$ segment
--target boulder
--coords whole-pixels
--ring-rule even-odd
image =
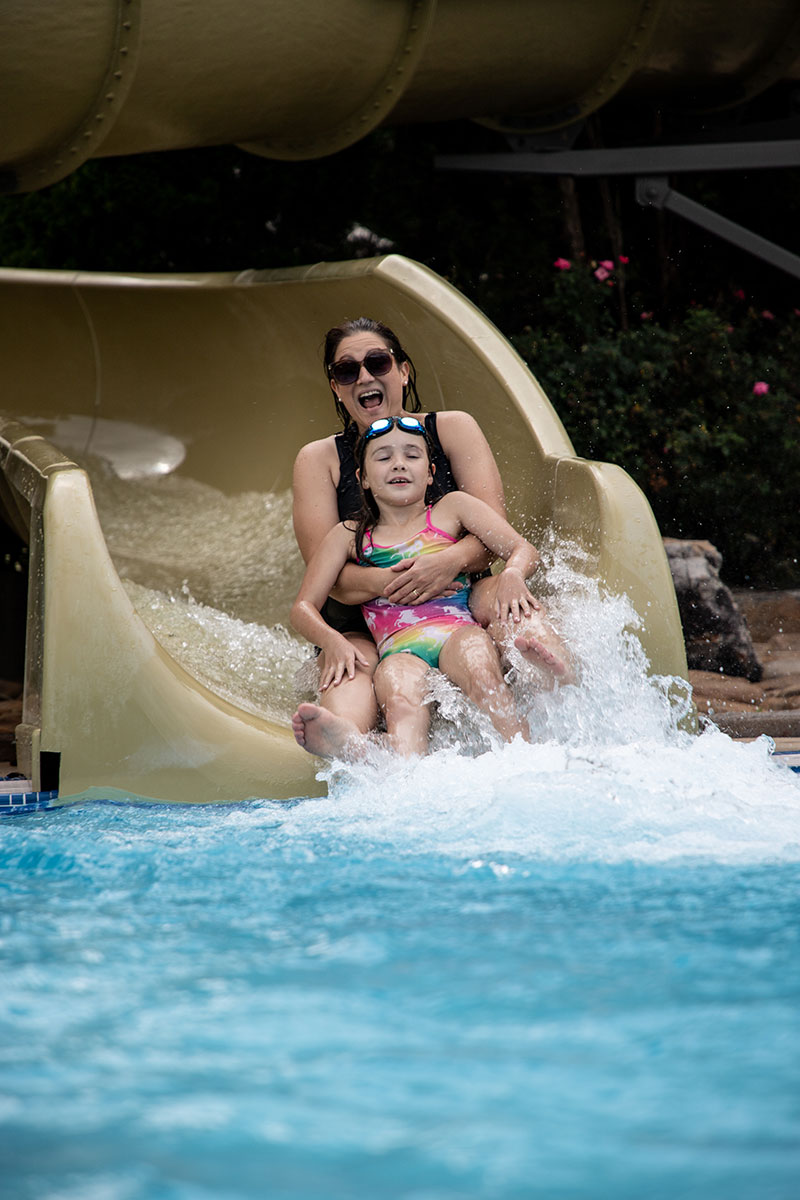
[[[721,555],[709,541],[665,538],[664,543],[674,583],[683,630],[689,670],[718,672],[756,682],[761,680],[763,672],[746,622],[735,602],[732,592],[720,579]]]

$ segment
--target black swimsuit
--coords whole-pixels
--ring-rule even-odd
[[[337,487],[337,505],[340,522],[357,516],[361,510],[361,493],[357,478],[354,452],[358,434],[356,424],[351,424],[341,433],[335,435],[335,442],[340,464],[340,478]],[[442,447],[438,434],[435,413],[428,413],[424,419],[425,428],[432,448],[432,462],[435,467],[435,478],[438,490],[442,495],[457,490],[450,463]],[[362,632],[370,636],[359,606],[347,606],[329,597],[322,609],[322,615],[328,624],[339,632]]]

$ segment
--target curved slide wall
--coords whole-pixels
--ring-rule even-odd
[[[286,727],[240,710],[210,691],[169,656],[139,619],[115,570],[98,521],[88,475],[41,434],[42,420],[82,416],[90,429],[137,426],[164,434],[186,454],[176,473],[230,494],[288,488],[294,455],[302,443],[335,427],[329,390],[320,367],[320,335],[347,314],[376,313],[396,329],[416,362],[427,408],[465,408],[478,418],[502,467],[512,518],[538,536],[549,526],[587,550],[587,570],[613,591],[627,592],[644,623],[640,636],[656,674],[685,674],[686,662],[672,583],[658,531],[644,496],[620,468],[576,459],[559,419],[529,371],[498,332],[474,307],[432,272],[400,256],[282,271],[165,278],[0,270],[0,345],[6,412],[0,419],[0,505],[31,546],[25,702],[19,737],[20,764],[40,790],[53,762],[60,763],[59,796],[120,794],[175,801],[227,801],[265,795],[277,798],[318,793],[317,762],[296,747]]]
[[[761,0],[757,3],[702,0],[383,0],[195,0],[70,0],[3,0],[0,45],[0,187],[8,191],[37,189],[64,177],[90,157],[235,142],[269,158],[317,158],[353,144],[381,123],[478,118],[516,129],[557,129],[578,121],[621,93],[640,101],[697,111],[737,105],[781,79],[796,78],[800,64],[800,14],[794,0]]]

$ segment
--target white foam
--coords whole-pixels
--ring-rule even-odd
[[[456,695],[444,695],[455,724],[436,733],[436,751],[426,760],[401,762],[374,751],[368,761],[354,766],[335,764],[322,775],[329,780],[328,811],[335,812],[343,833],[391,842],[416,853],[429,848],[515,871],[514,860],[530,858],[657,862],[694,858],[733,863],[800,860],[800,778],[771,758],[770,740],[738,744],[711,725],[700,737],[682,727],[690,710],[690,689],[684,680],[648,676],[646,659],[634,632],[638,620],[626,599],[602,594],[596,585],[567,565],[571,552],[554,556],[548,574],[552,594],[548,603],[579,664],[580,684],[550,693],[537,688],[535,674],[522,663],[512,681],[520,703],[529,715],[533,742],[499,746],[485,719],[468,719],[469,705]]]
[[[306,823],[335,821],[341,838],[377,846],[391,844],[399,853],[437,852],[508,867],[510,872],[529,859],[661,862],[687,858],[739,863],[800,860],[800,779],[770,757],[769,739],[741,745],[713,728],[698,737],[685,736],[673,742],[648,738],[613,744],[515,743],[470,759],[452,749],[440,750],[424,760],[401,762],[379,754],[356,766],[332,765],[324,774],[331,788],[328,798],[292,812],[300,836]]]

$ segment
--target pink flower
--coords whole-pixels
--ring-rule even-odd
[[[599,266],[603,267],[607,271],[611,273],[614,269],[615,264],[614,264],[613,260],[600,260]]]
[[[641,311],[640,314],[640,320],[645,321],[653,319],[653,311]]]
[[[552,265],[559,270],[565,271],[571,269],[571,261],[559,256]]]
[[[761,313],[762,318],[769,320],[775,320],[774,315],[771,311],[767,310],[763,310]]]
[[[601,282],[607,280],[611,272],[601,263],[593,272],[594,276]]]
[[[727,333],[731,333],[734,332],[734,326],[729,324],[730,325],[726,325],[725,329]]]
[[[624,264],[628,264],[630,260],[628,256],[624,255],[619,255],[619,263]]]
[[[761,396],[767,394],[770,389],[769,384],[763,381],[759,381],[754,383],[752,391],[754,395]]]
[[[736,300],[742,301],[746,299],[746,294],[743,289],[739,288],[733,291],[733,295]]]

